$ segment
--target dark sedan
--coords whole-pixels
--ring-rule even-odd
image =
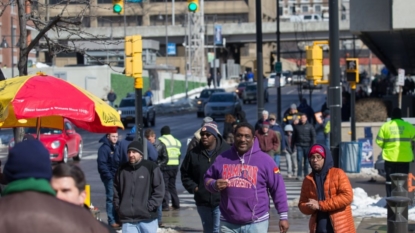
[[[257,85],[256,83],[252,83],[248,85],[247,85],[242,95],[242,99],[244,104],[248,102],[257,101]],[[267,104],[269,101],[269,96],[268,89],[266,88],[264,88],[264,99]]]
[[[242,82],[238,84],[238,86],[235,91],[240,99],[241,97],[242,99],[242,96],[247,85],[252,84],[254,83],[252,82]]]
[[[197,117],[204,117],[204,107],[206,103],[212,94],[218,92],[225,92],[225,89],[219,88],[215,88],[217,89],[205,89],[203,90],[198,98],[196,96],[197,102],[197,109],[198,107],[197,113]]]
[[[223,92],[225,93],[216,93],[212,94],[205,106],[204,112],[206,117],[207,116],[208,116],[214,119],[218,118],[222,118],[227,114],[234,114],[242,109],[241,102],[238,96],[234,93],[229,93]]]

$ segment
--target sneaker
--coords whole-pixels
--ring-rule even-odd
[[[286,177],[290,178],[293,178],[293,175],[290,174]]]
[[[296,180],[301,181],[303,181],[303,177],[297,177]]]

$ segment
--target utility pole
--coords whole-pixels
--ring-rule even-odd
[[[281,64],[281,58],[280,39],[280,18],[279,5],[280,1],[278,0],[276,0],[276,25],[277,31],[276,29],[277,45],[277,63],[280,64]],[[279,71],[275,70],[276,74],[276,77],[275,82],[277,82],[277,78],[279,84],[277,88],[277,123],[278,121],[281,126],[282,124],[282,118],[281,113],[282,115],[281,108],[281,101],[282,103],[281,96],[281,85],[280,78],[282,74],[280,73],[281,74],[276,73]]]
[[[351,87],[351,98],[350,102],[351,124],[351,141],[356,141],[356,115],[355,111],[356,95],[356,83],[354,83]],[[353,58],[357,58],[356,55],[355,36],[354,34],[353,36]]]
[[[257,65],[257,83],[258,89],[257,87],[258,94],[257,92],[258,108],[258,118],[259,120],[262,116],[262,112],[264,108],[264,93],[263,72],[263,58],[262,37],[262,17],[261,0],[256,0],[256,33]]]
[[[217,87],[217,78],[216,61],[216,43],[215,39],[216,27],[216,22],[214,22],[213,27],[213,48],[214,52],[213,69],[213,85],[216,90]]]
[[[329,0],[329,28],[330,66],[330,73],[329,100],[329,107],[331,116],[330,125],[331,129],[330,138],[330,147],[333,157],[335,167],[339,167],[340,154],[341,132],[341,109],[342,105],[341,100],[341,94],[339,60],[339,0]]]

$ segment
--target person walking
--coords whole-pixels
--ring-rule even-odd
[[[297,157],[296,148],[293,144],[292,135],[293,131],[293,127],[291,125],[287,125],[284,127],[285,135],[285,140],[284,140],[286,151],[285,149],[285,154],[287,162],[287,166],[288,178],[291,178],[296,177],[297,173]]]
[[[103,183],[105,188],[106,200],[106,209],[108,221],[107,221],[109,225],[115,228],[121,227],[117,222],[117,216],[115,211],[113,207],[113,181],[118,165],[116,161],[116,157],[120,157],[119,152],[118,145],[118,133],[110,133],[100,139],[101,145],[98,150],[97,164],[98,168],[98,172]]]
[[[309,229],[310,233],[356,233],[351,208],[351,204],[353,200],[353,192],[351,184],[347,176],[342,169],[335,168],[332,156],[330,150],[322,144],[313,144],[308,154],[312,172],[305,177],[302,184],[300,198],[298,206],[301,212],[306,215],[311,215],[309,222]]]
[[[301,112],[300,123],[294,126],[293,138],[293,142],[296,147],[297,155],[297,162],[298,166],[297,179],[302,180],[309,172],[309,166],[307,153],[308,153],[310,146],[316,143],[316,135],[314,127],[309,123],[308,123],[306,114],[302,113]]]
[[[280,147],[278,151],[274,154],[274,160],[277,164],[279,167],[280,161],[280,157],[285,151],[286,150],[284,132],[280,125],[277,123],[276,118],[276,114],[273,113],[269,115],[270,130],[273,130],[276,134],[280,143]]]
[[[294,104],[291,104],[290,109],[287,110],[284,115],[283,120],[283,124],[284,126],[288,124],[294,125],[294,118],[296,118],[299,114],[296,104],[292,103]]]
[[[275,162],[278,168],[279,166],[279,156],[277,161],[274,156],[280,149],[280,142],[277,135],[274,131],[269,129],[270,125],[268,121],[264,121],[261,128],[255,132],[255,137],[258,139],[260,147],[261,150],[269,155]]]
[[[257,121],[255,125],[255,131],[256,131],[260,129],[261,129],[262,125],[263,122],[265,121],[269,121],[269,112],[267,110],[263,110],[262,113],[262,118]]]
[[[26,233],[26,232],[37,233],[68,233],[81,232],[102,233],[109,232],[107,228],[95,219],[90,212],[79,206],[60,200],[56,197],[56,193],[51,187],[50,182],[52,175],[52,165],[50,159],[50,153],[39,140],[27,140],[15,144],[9,151],[7,161],[4,167],[4,176],[9,183],[3,191],[0,200],[0,212],[4,213],[0,219],[1,232]]]
[[[114,103],[117,97],[117,95],[115,94],[113,89],[111,89],[109,93],[107,95],[107,99],[111,107],[114,107]]]
[[[158,225],[157,214],[157,209],[162,203],[164,192],[164,183],[162,174],[158,165],[151,161],[143,160],[143,153],[140,149],[141,144],[137,141],[132,141],[128,147],[128,151],[129,161],[120,166],[116,174],[114,181],[114,208],[119,214],[123,233],[143,233],[157,232]]]
[[[194,198],[196,202],[197,210],[201,219],[203,227],[203,231],[207,233],[219,233],[220,211],[219,209],[220,197],[219,193],[211,193],[207,191],[204,185],[204,175],[207,170],[215,160],[217,156],[228,150],[230,147],[224,140],[221,135],[217,133],[215,123],[205,123],[200,132],[201,138],[199,145],[187,153],[180,168],[181,174],[181,179],[184,187],[189,193],[194,194]]]
[[[270,204],[270,196],[279,215],[279,229],[281,233],[286,233],[289,227],[288,218],[288,206],[287,195],[283,178],[278,168],[268,154],[262,152],[259,146],[259,142],[255,137],[255,131],[253,126],[248,123],[241,123],[236,127],[235,136],[235,143],[233,147],[219,155],[206,172],[204,178],[204,183],[207,190],[212,193],[220,193],[221,199],[219,206],[221,211],[220,232],[234,232],[257,233],[268,232]]]
[[[153,129],[146,129],[145,134],[146,139],[152,144],[157,151],[158,156],[156,162],[160,168],[163,174],[163,171],[168,162],[168,155],[166,146],[159,140],[156,137],[156,135]],[[161,204],[158,208],[158,224],[160,228],[162,225],[162,206]],[[167,191],[165,188],[165,192]]]
[[[164,182],[166,186],[165,190],[166,190],[163,201],[163,205],[162,208],[164,212],[170,210],[169,205],[169,200],[171,197],[172,204],[172,208],[175,210],[180,208],[180,204],[176,188],[176,180],[180,159],[181,151],[180,153],[181,145],[180,141],[175,138],[171,135],[170,126],[165,126],[161,128],[161,137],[158,139],[166,146],[168,154],[168,162],[163,170],[163,174]]]
[[[410,162],[414,160],[412,145],[415,140],[415,129],[413,125],[403,120],[401,110],[400,108],[394,108],[391,115],[391,120],[382,125],[377,135],[376,142],[382,150],[382,156],[385,161],[386,183],[385,181],[387,198],[391,196],[391,179],[390,174],[397,173],[409,173],[410,167]]]

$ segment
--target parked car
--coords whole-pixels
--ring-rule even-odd
[[[275,83],[276,73],[271,73],[268,78],[268,87],[275,87]],[[285,75],[284,77],[284,73],[283,72],[280,78],[280,86],[282,87],[286,85],[287,81]]]
[[[244,104],[248,102],[250,103],[253,101],[257,101],[257,84],[255,83],[251,83],[251,84],[246,86],[245,90],[242,96],[242,100]],[[268,88],[266,87],[264,87],[264,99],[267,104],[269,101],[269,97]]]
[[[69,158],[72,158],[77,161],[81,160],[83,152],[83,143],[81,135],[77,133],[73,124],[69,120],[65,120],[64,125],[64,131],[50,128],[40,128],[40,140],[43,144],[48,150],[50,154],[50,158],[52,162],[60,162],[67,163]],[[37,134],[36,128],[25,128],[25,134],[29,134],[36,138]],[[9,150],[14,147],[15,143],[14,139],[12,139],[9,144]]]
[[[238,84],[238,86],[235,91],[240,99],[241,97],[242,99],[242,94],[243,94],[245,89],[247,85],[254,83],[252,82],[242,82]]]
[[[120,114],[121,120],[124,125],[124,127],[128,127],[128,123],[135,123],[136,112],[135,109],[135,97],[130,97],[126,98],[123,98],[121,101],[119,106],[117,106],[118,112]],[[148,127],[150,123],[153,126],[155,126],[155,122],[156,114],[153,106],[149,97],[143,97],[142,100],[142,105],[143,123],[145,127]]]
[[[205,116],[208,116],[214,119],[223,117],[227,114],[234,114],[242,109],[242,105],[240,100],[236,93],[233,93],[222,92],[218,93],[213,93],[209,99],[205,106],[204,112]]]
[[[204,89],[201,93],[199,97],[196,97],[197,101],[197,109],[198,107],[197,113],[197,117],[204,117],[204,107],[210,97],[213,93],[220,92],[225,92],[225,89],[219,88],[215,88],[217,89]]]

